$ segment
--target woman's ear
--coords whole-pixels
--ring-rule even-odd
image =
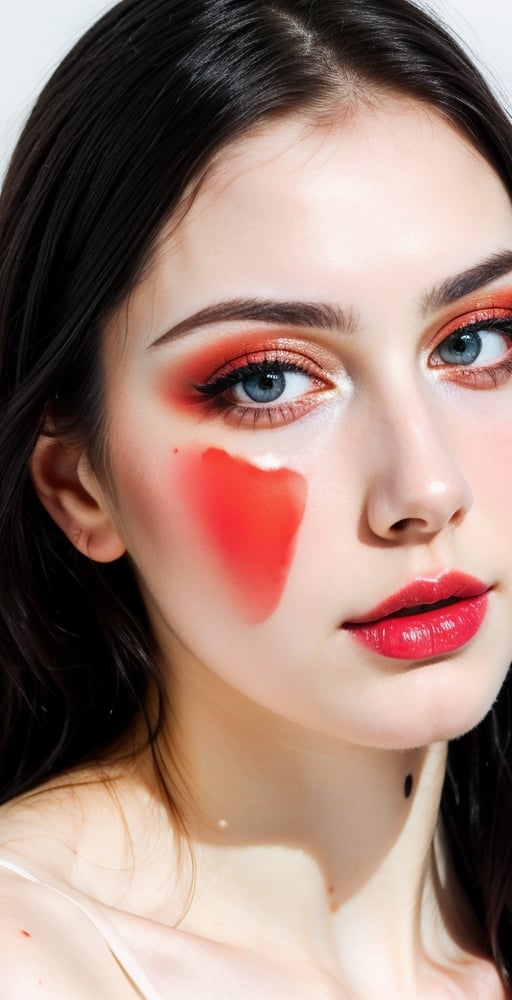
[[[125,547],[111,518],[104,494],[96,477],[92,471],[83,448],[52,436],[42,433],[33,454],[31,464],[32,480],[39,499],[48,513],[72,543],[81,553],[98,562],[107,562],[115,560],[125,552]]]

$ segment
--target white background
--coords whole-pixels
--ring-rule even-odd
[[[7,0],[0,0],[0,178],[25,117],[43,83],[74,41],[100,14],[113,5],[110,0]],[[425,0],[424,4],[434,13],[438,12],[465,42],[489,78],[495,90],[508,107],[512,109],[512,0]]]

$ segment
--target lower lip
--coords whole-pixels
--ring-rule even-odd
[[[480,595],[458,601],[452,605],[421,614],[399,617],[392,616],[375,621],[358,624],[349,624],[344,627],[355,639],[367,648],[383,656],[399,659],[417,660],[435,657],[455,651],[465,645],[476,635],[485,617],[488,601],[487,592]]]

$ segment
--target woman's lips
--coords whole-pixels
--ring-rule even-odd
[[[367,648],[384,656],[400,659],[416,660],[439,656],[457,650],[471,640],[480,628],[487,610],[489,586],[478,579],[457,572],[447,572],[434,579],[417,579],[365,614],[351,621],[345,622],[342,627]]]

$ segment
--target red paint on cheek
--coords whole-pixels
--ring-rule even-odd
[[[231,456],[223,450],[211,448],[187,461],[186,478],[190,501],[202,523],[206,538],[220,559],[238,600],[244,603],[250,622],[257,623],[268,617],[278,605],[287,579],[293,555],[296,535],[304,513],[307,489],[304,477],[289,469],[261,469],[245,460]]]

